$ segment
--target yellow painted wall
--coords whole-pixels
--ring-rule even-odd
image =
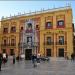
[[[70,8],[71,9],[67,9],[50,12],[43,13],[39,14],[35,14],[30,16],[22,16],[18,18],[15,18],[3,20],[1,22],[1,37],[0,35],[1,39],[1,43],[2,41],[2,37],[5,36],[10,37],[12,35],[16,36],[16,46],[15,51],[16,55],[18,55],[19,49],[18,50],[19,36],[20,28],[21,24],[20,26],[20,20],[30,19],[34,18],[32,19],[39,17],[40,17],[40,20],[41,18],[39,25],[40,23],[40,54],[43,55],[44,55],[44,53],[46,57],[46,52],[45,54],[46,49],[44,46],[44,35],[48,35],[52,34],[54,37],[53,36],[54,41],[56,41],[56,33],[58,35],[59,34],[63,34],[59,32],[62,30],[64,32],[68,33],[67,34],[66,37],[67,35],[67,43],[66,47],[64,46],[63,48],[67,48],[67,53],[69,54],[67,54],[70,58],[70,56],[73,51],[73,39],[72,24],[72,17],[73,19],[72,13],[72,9]],[[14,33],[2,34],[2,31],[4,30],[2,30],[5,23],[9,23],[9,30],[10,32],[11,24],[12,22],[16,22],[16,33]],[[53,29],[45,29],[45,18],[48,17],[49,16],[53,17]],[[52,56],[54,57],[58,56],[58,49],[63,47],[61,46],[56,46],[55,42],[54,44],[54,46],[47,46],[47,48],[51,48],[52,50]],[[56,23],[57,19],[60,20],[61,20],[61,17],[63,20],[63,16],[62,15],[66,16],[65,17],[65,28],[56,28],[57,22]],[[58,15],[58,19],[57,17]]]

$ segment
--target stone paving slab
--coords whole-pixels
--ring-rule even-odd
[[[2,72],[1,70],[0,75],[75,75],[75,62],[72,62],[71,60],[67,60],[63,59],[65,60],[62,59],[60,62],[60,58],[59,60],[50,60],[49,62],[45,61],[47,62],[40,61],[42,62],[38,65],[36,65],[38,66],[34,68],[32,62],[31,61],[27,61],[23,60],[24,61],[17,62],[14,64],[12,64],[12,60],[8,61],[9,62],[5,65],[2,65]]]

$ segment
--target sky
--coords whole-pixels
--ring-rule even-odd
[[[55,8],[64,7],[68,5],[68,4],[71,5],[73,12],[73,21],[75,25],[75,1],[73,0],[74,1],[68,0],[65,1],[65,0],[58,1],[60,0],[54,1],[56,0],[51,1],[53,0],[45,0],[47,1],[43,0],[37,0],[39,1],[35,0],[27,0],[29,1],[25,0],[27,1],[24,0],[20,1],[22,0],[17,1],[17,0],[16,1],[12,0],[13,1],[7,0],[8,1],[3,0],[5,1],[0,1],[0,21],[2,16],[7,17],[9,17],[11,13],[12,17],[13,16],[15,15],[13,14],[18,15],[19,12],[23,14],[24,12],[27,13],[31,11],[31,12],[36,11],[38,11],[42,9],[43,7],[46,11],[46,9],[51,9]]]

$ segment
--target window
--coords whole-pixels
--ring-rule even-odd
[[[32,28],[32,24],[30,23],[28,23],[27,26],[26,33],[32,33],[33,32]]]
[[[52,22],[46,22],[46,28],[52,28]]]
[[[28,23],[28,28],[32,28],[32,24],[30,23]]]
[[[3,33],[8,33],[8,28],[4,28],[3,31]]]
[[[64,36],[59,36],[59,43],[60,45],[64,45]]]
[[[27,37],[27,43],[30,42],[32,42],[32,37]]]
[[[10,49],[10,55],[13,55],[14,53],[14,49]]]
[[[23,27],[21,27],[21,31],[23,31]]]
[[[57,27],[63,27],[64,25],[64,20],[61,20],[57,21]]]
[[[3,49],[3,53],[6,53],[6,49]]]
[[[75,41],[75,36],[73,38]]]
[[[47,45],[51,45],[51,37],[47,37]]]
[[[11,32],[16,32],[16,27],[11,27]]]
[[[6,40],[4,40],[4,46],[6,46]]]
[[[15,46],[16,42],[15,44],[15,39],[11,39],[11,45],[14,46]]]
[[[36,25],[36,29],[38,30],[39,29],[39,25]]]

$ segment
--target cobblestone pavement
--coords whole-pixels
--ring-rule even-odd
[[[12,64],[12,60],[9,60],[7,64],[6,62],[5,66],[3,63],[2,68],[2,72],[1,70],[0,75],[75,75],[75,62],[70,61],[72,60],[59,59],[53,60],[52,59],[48,62],[42,62],[38,65],[36,65],[38,66],[34,68],[31,61],[27,61],[23,60],[24,61],[17,62],[14,64]]]

